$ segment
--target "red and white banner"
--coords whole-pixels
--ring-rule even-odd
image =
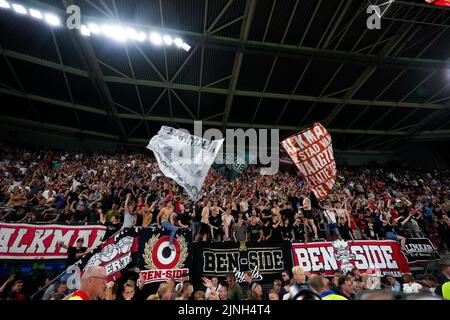
[[[331,136],[327,131],[320,123],[316,123],[314,126],[295,135],[283,141],[282,144],[297,167],[302,175],[308,183],[318,199],[323,199],[332,189],[335,183],[336,177],[336,166],[332,146]]]
[[[377,270],[384,275],[392,275],[396,277],[401,277],[403,273],[409,273],[410,271],[408,263],[397,242],[389,240],[383,241],[347,241],[338,240],[333,242],[301,243],[292,243],[294,266],[301,266],[306,272],[318,272],[323,269],[327,275],[332,275],[336,272],[341,272],[345,273],[355,267],[362,272]]]
[[[285,167],[290,168],[294,166],[294,163],[291,158],[287,152],[284,148],[280,148],[279,156],[280,158],[280,167]]]
[[[106,231],[106,227],[98,225],[76,226],[78,225],[58,225],[54,224],[46,225],[20,224],[10,223],[0,223],[0,260],[17,259],[67,259],[67,250],[57,245],[61,241],[66,245],[71,246],[75,244],[77,239],[82,238],[84,239],[83,247],[96,247],[101,244]]]

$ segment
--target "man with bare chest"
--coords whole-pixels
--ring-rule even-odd
[[[174,225],[173,218],[173,213],[174,209],[173,205],[171,201],[166,201],[166,204],[164,208],[162,208],[157,217],[157,220],[158,228],[163,228],[166,230],[170,231],[170,241],[169,248],[173,251],[175,251],[175,248],[173,244],[173,240],[176,233],[177,229]]]

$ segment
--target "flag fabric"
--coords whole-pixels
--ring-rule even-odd
[[[336,177],[336,166],[332,146],[331,136],[327,131],[320,123],[316,123],[314,126],[286,139],[282,143],[283,146],[318,199],[323,199],[332,189],[335,183]]]
[[[256,155],[246,152],[244,154],[243,158],[240,153],[222,153],[222,160],[220,164],[214,163],[213,167],[224,177],[229,180],[233,180],[239,176],[247,166],[251,163],[256,159]]]
[[[163,126],[155,137],[151,139],[147,147],[149,150],[153,151],[161,171],[165,176],[172,179],[186,191],[189,196],[193,201],[197,201],[201,196],[202,190],[202,186],[210,168],[222,146],[225,139],[210,141],[170,127]]]

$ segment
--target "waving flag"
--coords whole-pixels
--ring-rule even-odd
[[[147,147],[150,150],[154,153],[160,169],[165,176],[172,179],[182,187],[193,201],[197,201],[201,196],[201,188],[208,172],[222,146],[225,139],[210,141],[170,127],[163,126],[155,137],[151,139]]]
[[[335,183],[336,177],[336,166],[332,146],[332,142],[331,137],[327,131],[320,123],[316,123],[314,126],[299,133],[283,141],[282,144],[303,176],[311,187],[318,200],[322,199],[331,191]]]

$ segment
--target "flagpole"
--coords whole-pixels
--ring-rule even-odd
[[[52,284],[58,279],[64,275],[67,271],[67,270],[70,266],[66,267],[63,272],[57,276],[51,281],[47,284],[34,293],[31,297],[31,300],[33,300],[35,296],[47,288]],[[99,246],[111,238],[115,237],[118,234],[123,231],[122,229],[118,231],[117,232],[107,239],[104,240]],[[79,261],[84,258],[81,258],[77,260],[73,265],[76,265],[78,261]],[[99,247],[97,245],[97,247],[93,249],[93,250]]]

